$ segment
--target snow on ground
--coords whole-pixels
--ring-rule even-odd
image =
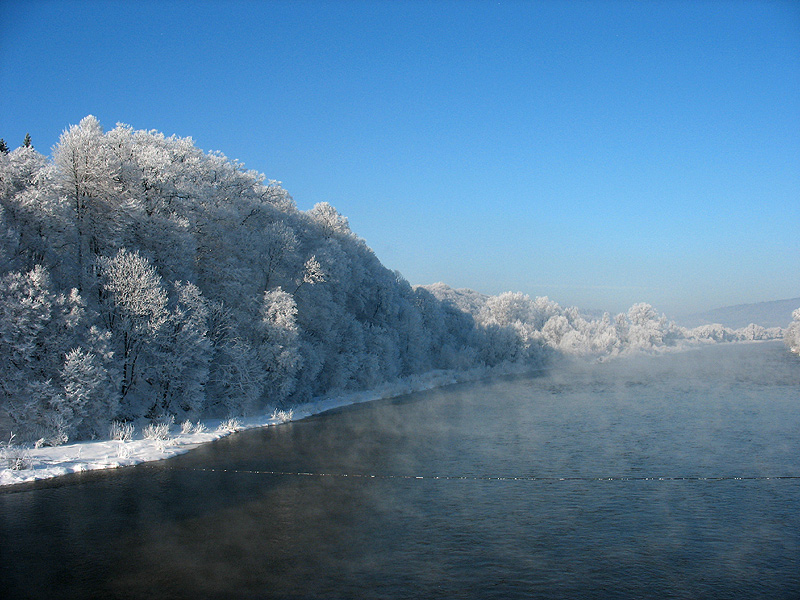
[[[169,458],[187,452],[201,444],[215,440],[237,431],[280,424],[289,421],[295,421],[341,407],[373,400],[391,398],[465,381],[472,381],[488,376],[489,370],[475,369],[467,372],[437,371],[407,378],[367,391],[345,393],[317,399],[290,409],[253,417],[238,417],[235,424],[221,420],[204,420],[200,430],[182,434],[180,423],[171,427],[169,440],[143,439],[141,426],[130,441],[105,440],[87,441],[52,447],[32,448],[17,446],[2,449],[5,458],[0,465],[0,487],[90,470],[116,468]],[[13,454],[17,456],[26,468],[20,469],[9,468]]]

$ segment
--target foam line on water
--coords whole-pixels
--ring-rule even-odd
[[[228,473],[239,474],[281,476],[348,478],[396,480],[443,480],[496,481],[500,482],[508,481],[554,482],[581,481],[585,482],[672,481],[756,481],[779,480],[800,480],[800,475],[740,476],[610,476],[603,477],[591,476],[568,476],[564,477],[548,476],[483,476],[461,475],[412,475],[390,474],[339,473],[317,472],[232,469],[198,468],[184,469],[171,467],[167,470]]]

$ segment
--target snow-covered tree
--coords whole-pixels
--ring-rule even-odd
[[[733,330],[720,324],[715,323],[698,326],[686,332],[689,336],[700,341],[715,342],[721,342],[732,341],[736,339],[736,334]]]
[[[327,238],[336,235],[350,235],[351,231],[349,226],[348,219],[340,214],[333,206],[326,202],[322,202],[317,204],[307,213],[320,228],[322,233],[323,237]]]
[[[147,352],[155,349],[169,320],[168,298],[160,277],[152,266],[137,251],[131,252],[123,248],[112,257],[102,257],[98,260],[101,271],[103,292],[106,296],[103,305],[104,324],[113,335],[117,359],[121,364],[120,400],[127,403],[122,409],[132,410],[128,396],[138,383],[140,373],[150,367]]]
[[[313,285],[317,283],[324,282],[326,279],[326,275],[315,256],[311,256],[304,264],[302,275],[298,281],[294,293],[296,294],[303,285],[306,284]]]
[[[151,351],[153,363],[151,383],[154,389],[155,403],[149,410],[150,414],[176,415],[196,417],[202,414],[206,405],[206,385],[209,375],[209,364],[212,352],[208,331],[209,310],[205,299],[196,285],[177,281],[174,285],[174,304],[161,328]]]
[[[108,425],[117,413],[117,396],[112,388],[112,382],[101,358],[81,348],[76,348],[67,353],[60,373],[63,383],[64,409],[61,411],[66,434],[81,437],[94,437],[107,432]]]
[[[302,364],[299,333],[296,321],[297,307],[293,297],[279,288],[265,293],[260,321],[257,325],[257,350],[265,375],[265,393],[269,402],[276,404],[282,401],[293,391],[296,384],[296,375]]]
[[[290,261],[293,256],[298,245],[298,240],[292,228],[282,221],[268,224],[259,236],[260,242],[256,251],[259,258],[258,267],[262,274],[264,291],[270,290],[276,278],[276,274],[286,269],[286,263]]]
[[[792,321],[785,330],[784,339],[786,345],[792,353],[800,354],[800,308],[799,308],[792,312]]]
[[[82,414],[73,417],[70,398],[65,398],[60,382],[62,364],[68,349],[81,339],[84,315],[80,297],[74,292],[68,295],[53,293],[47,271],[39,266],[26,273],[11,272],[0,279],[0,405],[22,438],[43,437],[55,443],[66,441],[80,421]]]
[[[100,434],[109,418],[233,416],[275,405],[302,401],[338,389],[359,389],[430,370],[520,365],[539,366],[549,355],[564,354],[601,357],[637,351],[654,351],[681,341],[760,339],[776,334],[755,326],[736,331],[715,327],[685,331],[674,326],[648,304],[638,304],[616,317],[593,318],[544,298],[509,292],[493,297],[440,284],[412,287],[402,276],[385,268],[369,247],[350,230],[348,220],[326,201],[301,212],[281,185],[216,152],[203,152],[192,140],[118,125],[107,133],[91,115],[64,131],[50,161],[29,146],[0,155],[0,426],[12,425],[19,436],[55,442]],[[787,329],[787,344],[796,348],[799,325]]]
[[[85,277],[96,258],[111,251],[121,243],[121,234],[129,220],[130,207],[124,200],[121,182],[121,165],[118,156],[112,151],[96,118],[90,115],[63,132],[54,152],[54,163],[58,171],[57,183],[59,192],[66,198],[72,209],[76,233],[75,250],[79,276],[78,289],[83,290]]]
[[[0,266],[3,270],[28,271],[38,265],[46,266],[54,284],[63,289],[68,289],[76,284],[74,263],[70,256],[70,249],[74,239],[74,229],[65,206],[55,187],[55,170],[44,157],[32,149],[19,148],[7,156],[0,156],[0,206],[3,210],[4,231],[3,248],[6,261]]]
[[[632,305],[628,312],[629,327],[628,330],[628,340],[630,345],[635,348],[646,349],[660,345],[663,341],[666,324],[666,319],[658,314],[652,306],[646,303],[639,303]]]

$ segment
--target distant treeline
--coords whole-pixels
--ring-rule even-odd
[[[462,370],[516,363],[541,365],[555,352],[607,356],[635,349],[655,349],[688,340],[762,339],[780,334],[754,325],[736,331],[713,325],[688,331],[671,324],[646,303],[633,306],[627,314],[590,319],[548,300],[511,293],[490,297],[441,285],[412,287],[400,274],[384,267],[364,241],[351,232],[346,218],[325,202],[301,212],[279,182],[269,180],[218,153],[203,153],[189,140],[119,125],[106,133],[91,115],[64,132],[50,159],[37,152],[29,141],[13,151],[0,147],[0,434],[55,444],[71,439],[106,437],[111,420],[190,418],[252,414],[338,391],[361,389],[434,370]]]

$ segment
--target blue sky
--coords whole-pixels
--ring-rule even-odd
[[[118,122],[192,138],[203,150],[217,150],[284,184],[302,210],[324,200],[336,206],[388,267],[399,270],[412,283],[442,282],[491,294],[509,290],[547,296],[563,304],[620,311],[642,300],[671,315],[734,304],[800,296],[800,2],[444,2],[178,2],[0,1],[0,134],[13,149],[29,131],[36,148],[47,155],[65,127],[92,113],[109,129]]]

